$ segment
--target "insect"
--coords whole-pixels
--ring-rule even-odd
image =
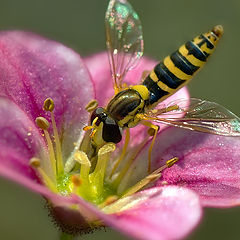
[[[143,124],[152,127],[155,131],[153,135],[153,141],[149,151],[149,157],[151,154],[151,150],[154,143],[158,128],[151,122],[162,123],[174,126],[203,132],[229,136],[240,136],[240,119],[235,115],[225,108],[216,103],[193,98],[189,100],[179,99],[166,106],[158,104],[187,84],[192,78],[203,66],[214,50],[223,33],[223,29],[221,25],[216,26],[210,31],[200,35],[189,41],[183,45],[176,51],[157,64],[154,68],[143,80],[139,85],[127,86],[124,82],[124,78],[128,71],[135,67],[143,54],[143,40],[142,27],[138,16],[129,3],[125,0],[110,0],[105,18],[106,30],[106,42],[111,70],[115,94],[105,108],[101,107],[96,108],[92,113],[90,119],[92,132],[91,136],[93,144],[97,146],[102,144],[102,142],[110,142],[117,143],[121,141],[122,137],[122,130],[127,130],[129,135],[129,129],[139,124]],[[150,168],[150,156],[149,158],[149,170]]]

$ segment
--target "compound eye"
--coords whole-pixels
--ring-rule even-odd
[[[102,137],[105,142],[111,142],[115,143],[115,144],[120,142],[122,138],[121,132],[119,127],[115,121],[112,118],[108,117],[107,117],[104,122],[103,127]]]
[[[96,108],[92,113],[90,119],[91,125],[93,121],[97,116],[98,118],[98,119],[96,123],[97,126],[103,121],[106,119],[107,115],[106,110],[104,108],[100,107]]]

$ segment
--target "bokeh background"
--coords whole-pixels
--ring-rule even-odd
[[[240,47],[240,0],[203,0],[199,1],[193,0],[129,0],[139,14],[143,25],[145,45],[145,55],[161,59],[195,36],[210,29],[217,24],[222,24],[225,30],[225,34],[218,47],[206,66],[195,78],[191,83],[189,87],[192,96],[217,102],[223,105],[240,116],[239,98],[240,92],[239,61]],[[108,0],[4,0],[0,0],[0,30],[15,29],[29,30],[63,43],[85,56],[105,50],[104,21],[104,16]],[[7,240],[58,240],[58,232],[48,216],[48,212],[44,207],[44,200],[40,197],[13,183],[0,178],[0,239]],[[240,239],[240,229],[239,225],[240,207],[230,209],[205,209],[204,217],[200,225],[187,240],[209,239],[229,240]],[[78,239],[113,239],[118,240],[127,238],[112,230],[97,232],[91,235],[85,235]]]

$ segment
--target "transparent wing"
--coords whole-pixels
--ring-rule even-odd
[[[180,127],[192,130],[229,136],[240,136],[240,118],[224,107],[216,103],[193,98],[189,100],[182,99],[177,100],[166,106],[162,106],[162,108],[151,111],[145,115],[147,120],[151,120],[157,122],[168,124],[173,126]],[[161,118],[157,116],[161,114]]]
[[[108,8],[106,12],[105,20],[106,36],[106,44],[108,52],[110,65],[113,79],[114,85],[115,90],[121,88],[123,78],[128,71],[136,66],[139,60],[143,53],[143,41],[142,28],[141,23],[137,14],[129,3],[125,0],[110,0]]]

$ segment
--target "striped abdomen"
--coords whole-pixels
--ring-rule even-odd
[[[168,97],[173,94],[179,89],[188,83],[192,78],[195,73],[200,70],[214,50],[219,40],[223,33],[223,27],[219,25],[214,27],[212,31],[201,35],[197,37],[183,45],[176,51],[167,57],[162,61],[158,64],[155,67],[143,82],[142,84],[146,86],[150,93],[150,97],[148,105],[154,105]]]

